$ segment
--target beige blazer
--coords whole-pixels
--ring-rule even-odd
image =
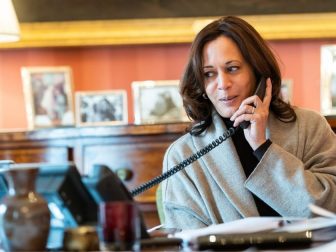
[[[195,162],[162,183],[163,208],[165,216],[165,226],[184,229],[197,228],[230,221],[246,217],[259,215],[251,193],[253,193],[260,198],[283,216],[297,216],[306,217],[311,216],[308,206],[310,202],[336,212],[336,137],[325,118],[316,112],[296,108],[297,121],[293,123],[284,123],[278,120],[271,114],[268,121],[267,136],[273,142],[251,175],[247,179],[232,141],[229,139]],[[213,117],[213,124],[200,136],[193,136],[186,134],[173,143],[166,151],[163,164],[163,173],[194,153],[195,153],[225,132],[226,127],[219,115],[214,112]]]

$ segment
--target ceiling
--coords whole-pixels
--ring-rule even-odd
[[[157,18],[186,17],[200,17],[213,16],[236,15],[282,14],[299,13],[328,12],[336,12],[336,1],[296,0],[232,0],[132,0],[12,0],[20,22],[51,22],[70,21],[93,20],[128,19]]]

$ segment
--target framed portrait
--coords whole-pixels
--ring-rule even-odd
[[[80,92],[76,92],[76,125],[80,126],[119,125],[128,123],[127,96],[126,90],[110,90],[108,91],[96,91]]]
[[[74,118],[72,84],[72,75],[71,68],[66,66],[59,67],[22,67],[21,71],[28,122],[28,128],[33,129],[51,127],[58,127],[74,125]]]
[[[135,124],[144,124],[167,123],[189,121],[182,104],[182,99],[179,93],[179,80],[160,80],[158,81],[136,81],[132,83],[132,87],[134,102]]]
[[[290,79],[283,79],[281,85],[281,93],[282,99],[286,102],[292,102],[292,93],[293,93],[292,89],[293,81]]]
[[[321,47],[321,89],[320,95],[321,109],[321,113],[325,115],[336,115],[336,45],[326,45]]]

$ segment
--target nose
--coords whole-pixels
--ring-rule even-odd
[[[224,90],[228,88],[231,85],[230,80],[227,74],[226,73],[221,71],[218,75],[218,80],[217,78],[218,85],[218,89]]]

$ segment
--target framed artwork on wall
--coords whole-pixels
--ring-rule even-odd
[[[94,126],[111,125],[115,125],[128,124],[127,95],[126,90],[109,90],[107,91],[96,91],[80,92],[76,92],[76,126]]]
[[[132,83],[132,87],[134,102],[135,124],[144,124],[167,123],[180,122],[189,121],[182,104],[182,99],[179,93],[179,80],[159,80],[157,81],[136,81]]]
[[[284,101],[292,103],[293,87],[292,88],[293,82],[291,79],[283,79],[281,85],[281,95]]]
[[[26,108],[29,129],[34,129],[50,127],[61,127],[74,125],[74,118],[72,85],[72,75],[71,68],[66,66],[62,66],[58,67],[22,67],[21,72]]]
[[[325,115],[336,115],[336,45],[326,45],[321,47],[321,91],[320,95],[321,107],[321,113]]]

